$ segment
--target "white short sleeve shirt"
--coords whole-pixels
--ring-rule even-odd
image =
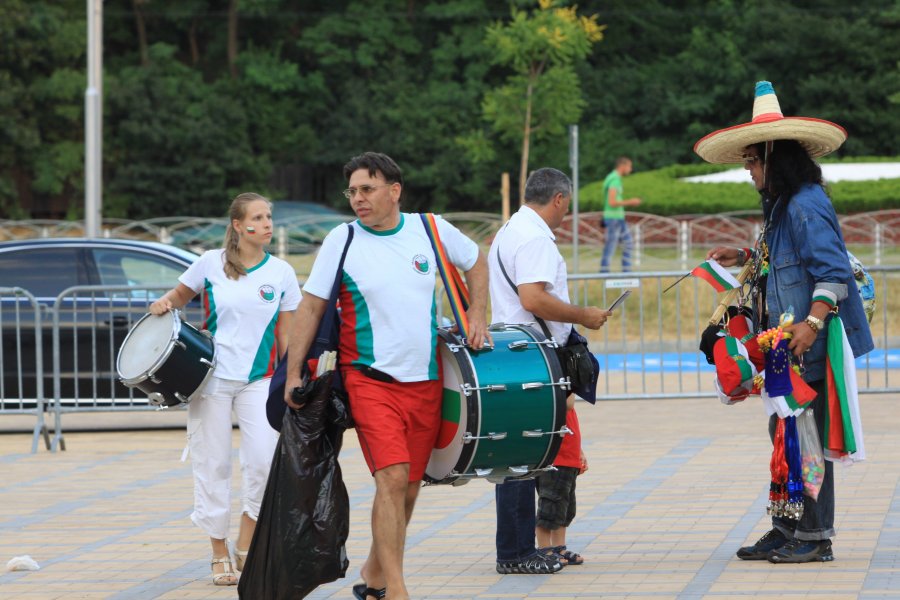
[[[340,361],[342,366],[360,365],[373,367],[403,382],[434,380],[438,379],[437,348],[437,312],[435,289],[438,270],[434,252],[419,214],[402,212],[399,225],[390,231],[375,231],[356,221],[352,224],[355,230],[342,271],[339,297],[341,310]],[[330,297],[338,263],[347,238],[348,225],[341,225],[330,232],[323,242],[309,277],[303,288],[304,292],[325,299]],[[478,259],[479,247],[446,220],[435,215],[441,242],[451,263],[464,271],[470,270]]]
[[[277,358],[276,335],[280,311],[295,311],[301,299],[301,293],[294,270],[288,263],[267,253],[259,264],[247,270],[247,274],[236,280],[228,278],[224,271],[224,248],[207,251],[179,277],[179,281],[196,293],[205,292],[203,297],[205,318],[204,328],[210,331],[216,342],[216,365],[213,376],[225,379],[249,382],[272,376]]]
[[[522,206],[498,232],[491,246],[488,258],[492,322],[514,324],[536,322],[536,317],[522,306],[517,293],[504,276],[498,261],[499,257],[509,277],[516,286],[529,283],[544,283],[547,292],[564,302],[569,303],[566,264],[556,245],[554,234],[537,212],[527,206]],[[553,321],[546,321],[551,334],[559,344],[566,344],[572,324]]]

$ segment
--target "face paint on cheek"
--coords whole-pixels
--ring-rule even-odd
[[[249,234],[255,234],[255,228],[251,226],[247,226],[246,228],[246,232]]]

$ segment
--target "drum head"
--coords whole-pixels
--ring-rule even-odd
[[[433,482],[439,482],[450,477],[451,473],[465,468],[471,454],[471,449],[464,461],[462,456],[464,448],[463,438],[470,426],[469,419],[473,417],[470,413],[468,399],[462,391],[462,385],[467,382],[473,385],[474,381],[467,381],[467,373],[471,372],[468,355],[463,348],[453,353],[446,344],[461,345],[461,341],[447,332],[440,331],[441,338],[438,345],[443,378],[442,419],[439,433],[426,468],[426,478]]]
[[[161,360],[170,353],[173,340],[177,338],[179,325],[176,315],[171,311],[159,316],[147,314],[135,325],[124,340],[117,359],[117,370],[121,380],[132,380],[148,375]]]

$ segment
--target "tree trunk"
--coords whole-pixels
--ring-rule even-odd
[[[531,123],[533,81],[529,80],[526,93],[526,110],[523,134],[522,151],[520,167],[519,190],[519,197],[520,205],[525,203],[525,187],[528,174],[529,151],[530,147]]]
[[[199,46],[197,40],[197,20],[195,17],[191,22],[188,33],[188,39],[192,65],[196,66],[199,62]]]
[[[237,72],[236,64],[238,52],[238,0],[230,0],[228,12],[228,27],[227,50],[227,56],[230,73],[232,78],[237,78]]]
[[[137,32],[139,45],[139,49],[141,60],[141,64],[144,66],[150,65],[147,41],[146,26],[140,7],[146,0],[133,0],[132,4],[134,13]]]

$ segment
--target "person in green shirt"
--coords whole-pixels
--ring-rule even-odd
[[[627,272],[631,270],[631,258],[633,246],[633,241],[625,220],[625,206],[636,206],[641,203],[641,199],[636,197],[624,199],[622,178],[632,173],[632,160],[626,156],[620,156],[615,163],[615,167],[605,179],[603,188],[604,208],[603,217],[606,229],[606,238],[601,263],[601,273],[609,272],[610,260],[620,240],[623,244],[622,263],[623,271]]]

